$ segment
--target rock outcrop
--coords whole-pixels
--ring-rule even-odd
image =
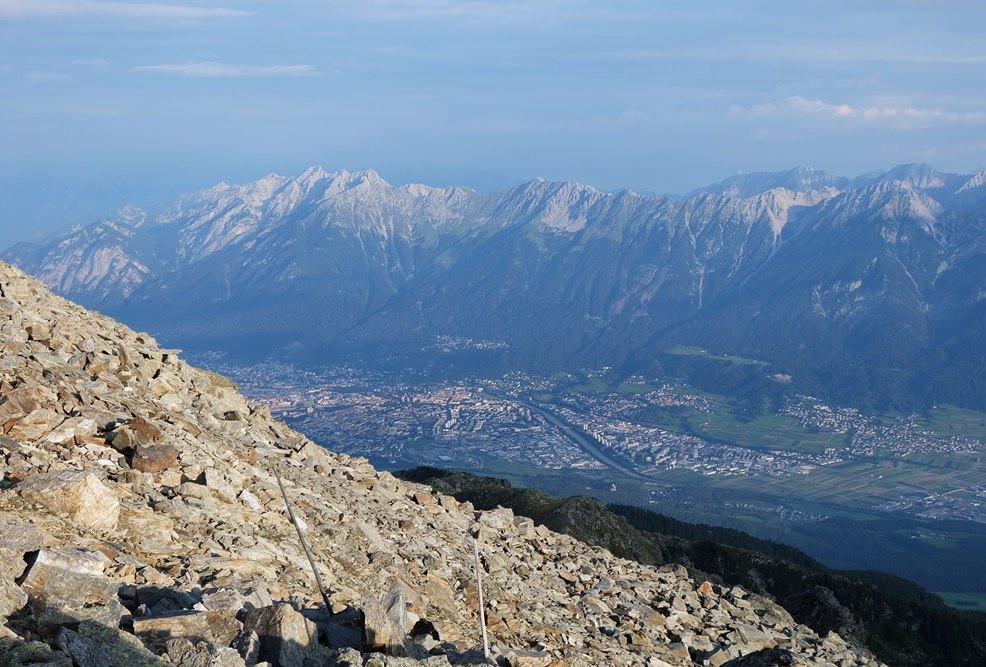
[[[546,666],[767,664],[870,665],[878,662],[849,648],[834,632],[824,638],[797,624],[774,602],[742,591],[691,580],[683,567],[650,568],[620,559],[501,509],[485,512],[374,469],[364,460],[331,453],[284,426],[213,374],[190,367],[172,350],[159,349],[153,339],[55,296],[16,269],[0,266],[0,664],[101,665],[324,665],[483,664],[473,543],[479,544],[491,658],[504,665]],[[278,484],[281,478],[332,606],[327,610]]]

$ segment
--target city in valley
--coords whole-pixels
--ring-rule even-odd
[[[682,486],[715,488],[724,493],[754,491],[790,501],[770,504],[734,502],[732,506],[795,521],[823,520],[832,506],[888,514],[904,513],[930,519],[959,519],[986,524],[986,485],[982,485],[983,415],[975,413],[953,415],[876,417],[850,407],[831,406],[809,396],[788,396],[774,413],[741,423],[736,421],[728,398],[704,393],[684,384],[637,376],[613,382],[609,368],[541,377],[519,373],[451,381],[412,381],[399,375],[349,366],[301,367],[272,360],[252,365],[237,365],[214,353],[197,355],[193,361],[232,378],[246,394],[323,446],[394,468],[428,465],[494,474],[515,470],[569,473],[633,481],[649,495],[635,499],[641,505]]]

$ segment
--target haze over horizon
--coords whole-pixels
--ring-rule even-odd
[[[808,7],[769,1],[724,3],[565,0],[521,1],[375,0],[358,3],[255,0],[165,3],[64,0],[0,0],[0,145],[0,246],[69,225],[89,223],[129,201],[148,206],[217,182],[249,182],[271,171],[293,176],[314,163],[331,170],[373,168],[391,183],[459,184],[490,191],[538,177],[579,181],[607,190],[679,193],[743,172],[784,170],[803,164],[849,177],[907,162],[928,162],[943,170],[967,173],[986,166],[986,34],[986,7],[972,1],[833,3]]]

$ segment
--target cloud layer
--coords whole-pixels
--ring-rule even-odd
[[[832,103],[817,99],[811,99],[800,96],[791,96],[778,103],[765,103],[748,107],[734,106],[730,108],[730,114],[736,116],[759,117],[791,113],[841,120],[858,120],[880,122],[890,122],[902,127],[906,127],[936,123],[967,124],[986,124],[986,111],[963,112],[936,108],[919,108],[911,106],[863,105],[852,105],[845,103]]]
[[[213,62],[191,62],[182,64],[160,64],[135,67],[134,71],[173,74],[185,77],[287,77],[310,76],[318,74],[318,70],[310,64],[290,65],[242,65]]]
[[[214,18],[237,17],[251,15],[248,11],[224,8],[198,7],[186,5],[85,0],[0,0],[0,16],[15,18],[53,18],[94,17],[181,19]]]

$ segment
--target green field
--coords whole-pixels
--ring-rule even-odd
[[[612,391],[610,383],[605,379],[599,376],[587,377],[581,384],[572,385],[565,388],[565,391],[569,393],[607,393]]]
[[[638,394],[644,394],[654,390],[654,387],[647,383],[632,383],[622,382],[615,389],[616,393],[627,395]]]
[[[846,444],[847,434],[820,432],[814,433],[807,431],[792,417],[784,415],[763,415],[751,421],[739,419],[731,409],[725,408],[713,414],[703,414],[700,420],[690,419],[689,422],[695,434],[706,438],[735,444],[756,449],[780,449],[790,451],[821,452],[828,448],[841,448]]]
[[[969,438],[986,438],[986,413],[947,405],[933,407],[924,416],[922,426],[943,436],[955,436]]]
[[[756,365],[766,365],[766,362],[746,358],[734,355],[724,354],[715,354],[696,346],[678,345],[667,350],[667,353],[682,356],[697,356],[712,360],[729,362],[735,365],[743,366]]]
[[[738,410],[726,397],[715,397],[721,408],[712,414],[681,408],[652,408],[639,415],[641,423],[676,432],[686,433],[712,440],[755,449],[781,450],[820,453],[829,448],[842,448],[847,444],[848,435],[844,433],[812,432],[804,430],[795,418],[785,415],[761,415],[753,419],[738,415]]]
[[[605,470],[569,478],[550,473],[537,480],[511,469],[513,481],[561,492],[589,493],[608,501],[643,505],[691,520],[730,525],[764,537],[795,543],[838,567],[888,570],[938,588],[986,590],[986,574],[981,576],[978,557],[986,546],[986,534],[980,523],[968,523],[965,517],[978,516],[986,483],[986,452],[954,452],[946,442],[939,451],[924,452],[917,448],[906,453],[890,438],[873,455],[829,464],[810,464],[775,475],[707,475],[685,470],[652,469],[644,471],[660,487],[658,491]],[[695,436],[711,441],[754,449],[819,454],[831,449],[846,450],[852,442],[852,434],[803,427],[796,417],[774,413],[779,404],[759,403],[699,390],[687,384],[678,385],[683,402],[666,406],[650,405],[625,418],[643,425]],[[986,413],[943,405],[918,416],[891,414],[874,416],[883,427],[902,427],[905,419],[912,419],[917,443],[923,430],[942,437],[986,439]],[[633,396],[656,390],[658,384],[634,379],[633,383],[614,375],[582,375],[557,388],[556,393]],[[708,358],[746,366],[762,363],[741,357],[716,355],[695,347],[677,346],[669,353]],[[961,609],[986,610],[986,594],[951,594],[948,604]],[[953,523],[940,521],[941,515],[956,519]],[[961,582],[953,579],[956,572],[963,573]],[[690,403],[688,395],[702,399]]]

